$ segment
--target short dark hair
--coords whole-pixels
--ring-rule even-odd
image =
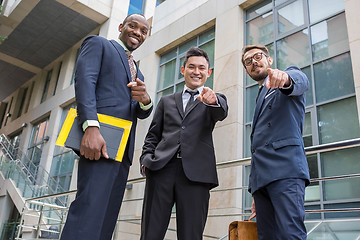
[[[208,64],[208,68],[210,68],[210,63],[208,55],[205,51],[197,47],[191,47],[186,53],[186,54],[183,65],[185,67],[186,64],[189,58],[195,56],[201,56],[205,58]]]
[[[246,68],[244,58],[245,53],[253,49],[258,49],[262,51],[267,55],[265,56],[269,56],[269,52],[266,46],[262,45],[248,45],[244,47],[243,46],[242,53],[242,60],[241,58],[243,66]]]
[[[123,21],[122,25],[123,24],[124,26],[127,21],[128,21],[129,17],[134,16],[132,15],[137,15],[142,16],[146,21],[146,17],[142,14],[140,13],[134,13],[132,14],[131,14],[127,16],[126,17]]]

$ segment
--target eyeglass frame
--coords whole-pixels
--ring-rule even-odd
[[[254,59],[256,60],[254,61],[260,61],[262,59],[262,55],[264,55],[266,58],[269,57],[268,55],[263,52],[258,52],[254,54],[252,54],[254,55],[245,59],[244,60],[244,64],[246,67],[251,65],[252,64]],[[255,58],[254,57],[259,55],[261,56],[258,60]],[[247,61],[248,59],[249,63],[247,65]]]

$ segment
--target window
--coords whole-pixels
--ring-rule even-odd
[[[267,46],[274,61],[273,68],[284,69],[291,65],[296,65],[302,69],[309,79],[310,87],[306,94],[306,112],[303,130],[303,136],[305,147],[351,139],[360,137],[359,119],[355,96],[354,78],[352,68],[344,7],[344,0],[267,0],[253,6],[246,10],[246,44],[262,44]],[[341,205],[347,207],[360,205],[359,179],[348,179],[319,182],[312,183],[306,190],[306,209],[316,209],[335,208]],[[307,156],[311,178],[315,178],[342,175],[360,172],[360,166],[358,162],[359,148],[350,149],[319,153]],[[257,83],[245,75],[245,115],[244,157],[250,157],[250,138],[251,124],[255,106],[255,100],[258,88]],[[308,219],[315,218],[334,217],[334,214],[312,214]],[[244,209],[249,209],[248,201]],[[245,175],[248,174],[249,170],[245,170]]]
[[[77,158],[77,156],[71,149],[59,146],[55,146],[54,154],[51,169],[50,174],[55,181],[51,183],[51,188],[57,192],[63,192],[69,190],[75,158]],[[59,133],[63,124],[68,113],[70,108],[75,108],[75,103],[64,108],[62,113],[61,120],[59,126],[58,133]]]
[[[1,102],[0,105],[0,127],[1,129],[4,120],[6,116],[6,112],[8,104],[7,102]]]
[[[16,104],[16,108],[17,112],[15,117],[17,118],[21,116],[27,95],[28,89],[28,87],[24,88],[20,88],[19,91],[17,100]]]
[[[19,156],[18,155],[20,143],[22,131],[18,132],[9,136],[9,140],[11,144],[11,148],[10,149],[11,155],[14,160],[17,160]]]
[[[62,62],[60,62],[59,67],[57,74],[56,80],[53,92],[53,95],[57,94],[56,93],[56,91],[60,75],[62,64]]]
[[[26,102],[26,103],[25,107],[24,112],[27,113],[30,105],[30,102],[34,87],[35,83],[36,82],[32,82],[29,93],[28,98]]]
[[[166,1],[167,0],[156,0],[156,6],[157,6]]]
[[[160,61],[159,76],[157,89],[157,101],[159,101],[162,96],[174,93],[183,90],[185,83],[184,78],[180,70],[185,58],[186,51],[191,47],[195,46],[200,48],[206,51],[209,57],[210,63],[210,68],[212,69],[212,73],[210,77],[206,80],[205,86],[212,88],[213,84],[214,66],[214,55],[215,33],[215,29],[213,28],[189,40],[167,52],[161,56]]]
[[[47,96],[50,83],[51,79],[52,73],[53,70],[49,70],[51,71],[48,71],[46,78],[44,87],[42,95],[41,102],[39,103],[43,103],[46,100]]]
[[[138,13],[143,14],[144,12],[144,5],[145,1],[141,0],[130,0],[129,6],[128,15],[131,14]]]
[[[37,123],[33,125],[32,131],[27,152],[28,162],[24,163],[27,164],[31,172],[36,176],[37,168],[39,165],[41,159],[42,151],[44,144],[46,140],[47,133],[48,117],[40,122]]]
[[[78,49],[76,53],[76,59],[73,71],[71,80],[70,85],[74,84],[75,80],[76,66],[77,59],[80,51],[80,49]]]

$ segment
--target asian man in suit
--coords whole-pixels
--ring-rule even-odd
[[[305,187],[309,184],[309,171],[303,143],[302,134],[305,111],[305,93],[309,86],[308,78],[298,67],[292,66],[283,71],[271,68],[273,60],[269,55],[268,49],[262,45],[250,45],[243,48],[242,62],[248,75],[260,85],[252,124],[251,141],[251,147],[252,157],[249,184],[249,191],[252,195],[254,200],[252,206],[252,217],[256,216],[259,240],[282,240],[307,239],[306,230],[304,224],[305,211],[304,206]]]
[[[149,116],[152,110],[152,103],[143,81],[144,77],[130,54],[145,41],[149,30],[149,25],[144,16],[137,14],[126,16],[124,21],[119,26],[119,40],[110,40],[97,36],[89,36],[82,42],[76,66],[75,83],[75,94],[79,119],[82,124],[84,135],[82,139],[80,151],[81,155],[78,168],[77,194],[69,209],[67,220],[61,238],[63,240],[110,240],[116,223],[126,185],[130,165],[133,157],[135,133],[137,118],[143,119]],[[122,162],[115,161],[108,158],[105,142],[99,131],[99,125],[97,113],[105,114],[127,120],[132,121],[132,127]]]
[[[209,60],[207,53],[201,49],[192,47],[187,51],[181,72],[184,76],[185,84],[183,91],[162,97],[159,102],[144,143],[143,150],[140,161],[146,176],[146,183],[141,226],[141,240],[160,240],[164,238],[169,222],[172,209],[175,202],[176,210],[177,234],[179,240],[201,240],[206,222],[210,195],[209,190],[218,185],[217,173],[212,134],[216,122],[226,118],[228,111],[226,98],[223,94],[217,93],[204,85],[211,72]]]

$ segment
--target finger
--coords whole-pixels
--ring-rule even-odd
[[[101,150],[102,151],[102,155],[107,159],[109,158],[107,151],[106,143],[105,142]]]
[[[288,74],[285,72],[284,71],[282,75],[283,75],[282,79],[283,77],[282,85],[279,87],[281,88],[285,86],[286,84],[287,86],[290,85],[290,80]]]
[[[250,221],[251,220],[256,217],[256,212],[255,212],[251,213],[251,214],[248,220]]]
[[[270,78],[266,81],[265,86],[268,90],[269,89],[271,88],[270,83],[271,85]]]
[[[270,80],[273,76],[274,70],[270,68],[267,68],[266,70],[268,74]]]
[[[199,101],[203,102],[204,100],[203,96],[200,94],[199,94],[197,98]]]
[[[270,90],[271,86],[273,79],[273,70],[271,68],[267,68],[268,75],[268,79],[265,84],[265,86],[268,90],[269,88]]]
[[[89,151],[86,151],[84,157],[85,155],[85,158],[92,160],[94,160],[94,154]]]
[[[138,78],[135,80],[137,84],[137,86],[142,86],[146,84],[141,80]]]
[[[133,81],[135,82],[131,82],[127,84],[127,87],[132,87],[137,86],[137,82]]]
[[[279,72],[275,70],[272,71],[272,76],[270,86],[272,88],[277,88],[279,84]]]
[[[101,151],[96,151],[94,154],[94,158],[95,160],[99,160],[101,156]]]

